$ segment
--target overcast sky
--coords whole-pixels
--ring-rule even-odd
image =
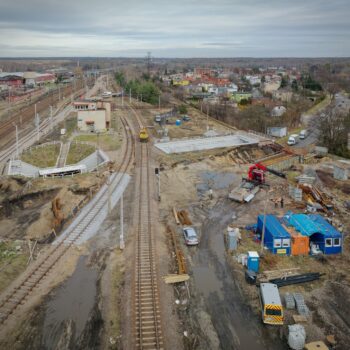
[[[147,51],[151,51],[154,57],[288,57],[350,56],[350,0],[172,0],[52,0],[0,0],[0,57],[23,56],[128,56],[144,57]]]

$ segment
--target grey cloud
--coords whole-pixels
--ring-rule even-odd
[[[154,0],[150,2],[131,0],[126,1],[110,0],[99,1],[95,0],[21,0],[11,1],[5,0],[0,3],[0,39],[1,55],[8,56],[14,51],[25,54],[39,51],[49,56],[56,55],[55,50],[63,54],[78,55],[82,52],[97,56],[109,53],[114,55],[150,51],[173,57],[177,51],[179,56],[211,56],[220,54],[224,56],[288,56],[292,55],[309,56],[350,55],[350,30],[348,1],[342,0],[327,1],[323,0],[265,0],[246,0],[245,2],[237,0],[187,0],[169,1]],[[8,41],[5,33],[11,32],[11,48],[7,47]],[[23,36],[30,40],[26,50],[23,46]],[[67,38],[63,46],[63,38]],[[111,46],[119,48],[111,50]]]

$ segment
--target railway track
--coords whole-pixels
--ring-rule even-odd
[[[137,224],[136,251],[134,287],[134,303],[133,307],[134,311],[135,329],[135,348],[140,349],[164,349],[162,330],[158,284],[155,256],[155,249],[152,223],[151,202],[152,204],[150,167],[149,160],[149,144],[137,142],[136,164],[139,169],[138,189],[139,197],[137,204]],[[141,120],[133,108],[129,107],[136,118],[138,130],[143,127]]]
[[[97,194],[98,198],[97,204],[89,207],[87,214],[79,220],[79,216],[74,222],[74,226],[67,236],[57,244],[53,244],[47,253],[37,261],[16,281],[13,284],[0,298],[0,324],[5,323],[21,304],[25,304],[27,300],[34,290],[53,269],[55,265],[59,262],[79,238],[83,236],[98,215],[101,211],[103,207],[107,205],[108,197],[108,188],[106,187]],[[134,139],[127,120],[122,119],[122,123],[126,134],[126,149],[117,171],[125,174],[132,162],[134,150]],[[112,192],[118,185],[123,177],[119,177],[112,185]]]
[[[20,151],[32,145],[37,139],[37,131],[34,129],[19,139],[19,151]],[[16,150],[16,145],[12,143],[13,144],[6,149],[0,152],[0,163],[6,162],[8,159],[12,157]],[[39,128],[39,133],[40,137],[45,134],[49,131],[51,126],[50,125],[51,122],[49,118],[46,118],[40,123]],[[65,112],[63,111],[59,113],[62,113],[69,114],[68,113],[73,109],[69,109]],[[56,120],[55,116],[54,119],[53,117],[54,123],[60,122],[62,120]]]
[[[22,135],[26,130],[34,121],[34,104],[31,105],[23,108],[18,112],[14,113],[10,118],[0,123],[0,138],[1,142],[0,147],[3,148],[9,147],[13,142],[15,133],[15,129],[13,125],[14,122],[19,126],[20,130],[20,136],[22,139]],[[40,100],[36,103],[37,107],[37,113],[43,117],[44,113],[48,110],[50,106],[58,102],[58,92],[55,92],[51,95],[49,95]],[[67,96],[70,95],[73,89],[71,86],[67,86],[62,93],[63,96]],[[79,95],[83,90],[75,92],[75,95]]]

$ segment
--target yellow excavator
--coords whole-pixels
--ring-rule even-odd
[[[147,132],[146,128],[142,128],[139,133],[139,138],[140,142],[148,142],[149,136]]]

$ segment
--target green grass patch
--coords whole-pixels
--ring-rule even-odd
[[[40,168],[53,167],[56,165],[57,159],[59,155],[60,149],[60,144],[59,143],[55,144],[51,144],[37,147],[29,149],[22,153],[21,160],[28,163]]]
[[[117,150],[121,145],[121,141],[120,137],[116,134],[98,134],[100,135],[92,134],[85,134],[87,135],[81,135],[77,136],[74,140],[79,141],[84,141],[93,143],[97,145],[97,146],[105,151],[110,151]]]
[[[15,242],[1,242],[0,245],[0,292],[4,290],[20,273],[24,271],[27,265],[27,261],[28,257],[26,253],[25,255],[21,250],[17,251]]]
[[[329,95],[327,94],[323,100],[312,107],[304,114],[308,115],[312,115],[316,114],[320,111],[326,107],[331,103],[331,99]]]
[[[95,146],[94,146],[87,144],[71,142],[69,152],[67,156],[66,163],[68,165],[77,163],[91,154],[95,151]]]

